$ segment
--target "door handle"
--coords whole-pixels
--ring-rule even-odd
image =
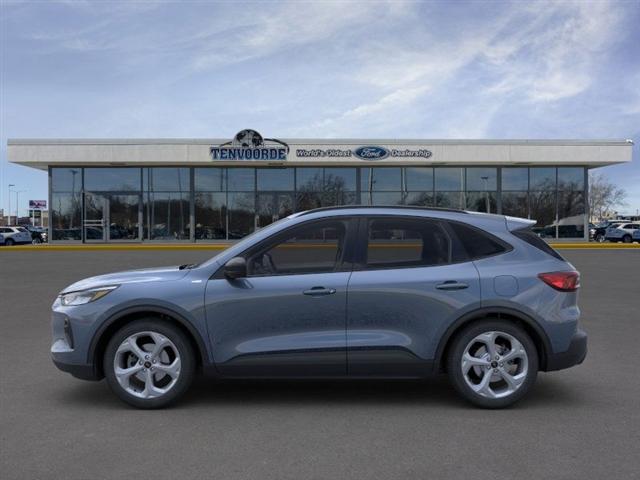
[[[436,288],[442,290],[459,290],[468,288],[468,284],[451,280],[450,280],[437,285]]]
[[[304,295],[315,296],[324,296],[334,294],[336,293],[336,289],[331,288],[329,289],[326,288],[321,286],[317,286],[304,291],[303,293]]]

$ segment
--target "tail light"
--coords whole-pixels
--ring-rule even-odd
[[[566,272],[558,272],[542,273],[537,276],[548,285],[559,291],[568,292],[576,291],[580,285],[580,276],[578,272],[574,271],[570,271]]]

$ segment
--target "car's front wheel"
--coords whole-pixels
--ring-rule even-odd
[[[465,399],[478,406],[486,408],[500,408],[508,406],[521,399],[536,381],[538,367],[538,355],[534,344],[525,331],[515,324],[500,320],[486,320],[472,324],[457,335],[448,351],[447,366],[449,376],[455,388]]]
[[[603,243],[605,240],[605,235],[603,234],[597,234],[594,239],[595,241],[599,243]]]
[[[103,364],[105,376],[110,388],[120,399],[133,406],[147,409],[164,407],[175,401],[187,390],[193,379],[195,370],[194,351],[188,339],[182,331],[171,323],[158,319],[150,318],[135,321],[125,326],[115,333],[109,342],[105,351]]]
[[[624,234],[623,240],[622,238],[623,243],[630,243],[632,242],[632,238],[631,235],[627,235],[629,234],[625,235]]]

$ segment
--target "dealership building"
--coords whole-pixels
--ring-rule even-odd
[[[548,240],[588,240],[588,169],[632,161],[631,140],[417,140],[395,139],[267,139],[254,130],[242,130],[232,139],[14,139],[8,141],[8,161],[49,172],[49,234],[53,242],[207,242],[238,239],[293,212],[334,205],[408,205],[462,209],[536,219],[538,232]]]

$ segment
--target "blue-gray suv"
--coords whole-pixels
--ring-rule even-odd
[[[53,305],[53,361],[60,369],[80,378],[97,380],[104,377],[115,394],[127,403],[144,409],[166,406],[184,393],[198,372],[222,378],[422,378],[446,371],[459,394],[478,406],[493,408],[508,406],[524,396],[532,386],[539,371],[559,370],[581,363],[586,356],[586,334],[578,328],[579,272],[531,230],[531,220],[458,211],[404,207],[337,207],[297,213],[252,234],[203,264],[130,271],[88,278],[63,289]]]

